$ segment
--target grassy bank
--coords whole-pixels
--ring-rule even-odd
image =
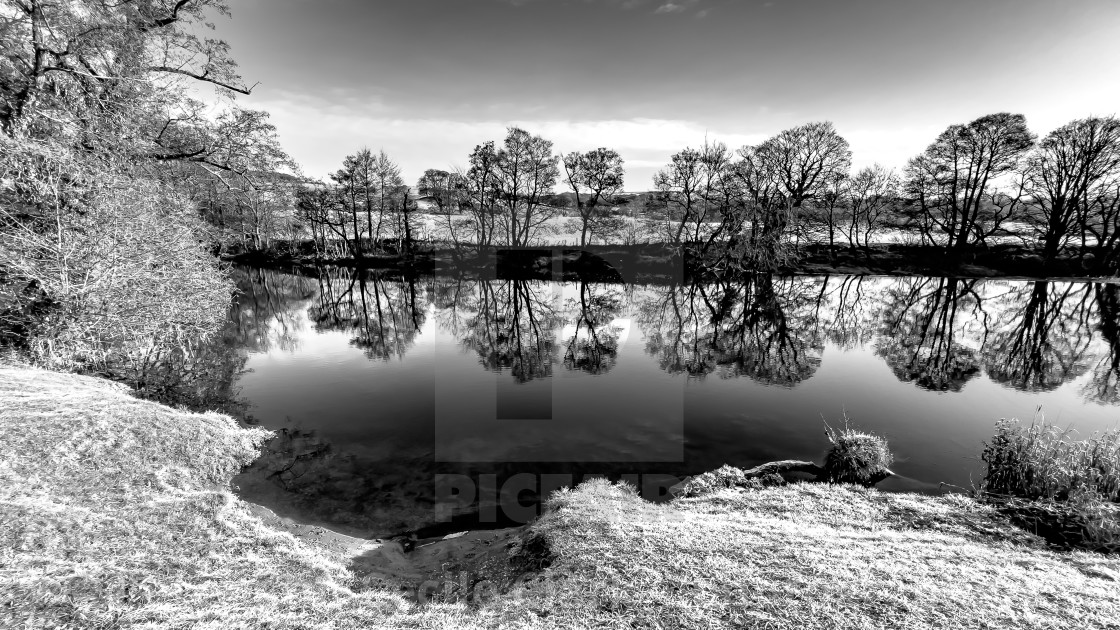
[[[265,431],[241,428],[222,415],[186,413],[129,397],[124,390],[103,380],[17,368],[0,368],[0,423],[6,438],[0,445],[0,627],[192,627],[453,628],[457,627],[678,628],[1115,628],[1120,617],[1120,558],[1084,552],[1053,552],[1038,539],[1010,525],[995,510],[961,497],[920,497],[825,485],[722,491],[660,505],[646,504],[630,489],[596,480],[555,496],[549,513],[531,528],[546,543],[551,564],[526,585],[477,605],[439,603],[419,606],[399,594],[365,588],[346,568],[353,554],[368,553],[373,543],[329,546],[283,532],[228,490],[229,478],[256,453]]]

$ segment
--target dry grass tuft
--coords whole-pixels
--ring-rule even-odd
[[[836,430],[826,424],[826,434],[831,446],[826,454],[824,466],[828,479],[834,483],[848,483],[869,486],[882,480],[889,472],[889,467],[893,462],[893,456],[889,449],[886,439],[873,434],[854,430],[848,426],[848,420],[845,415],[843,429]]]

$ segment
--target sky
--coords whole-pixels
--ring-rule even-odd
[[[228,42],[247,84],[260,83],[241,105],[270,112],[282,144],[310,177],[323,178],[339,168],[345,156],[365,147],[384,151],[401,166],[404,179],[413,184],[425,169],[464,166],[473,147],[490,139],[499,143],[513,124],[553,141],[558,154],[604,146],[620,151],[626,163],[626,191],[650,190],[654,173],[677,151],[717,140],[733,148],[762,141],[786,128],[828,119],[851,144],[855,168],[877,163],[899,170],[948,126],[1000,111],[1022,113],[1039,136],[1079,117],[1120,114],[1120,0],[230,0],[231,18],[215,17],[216,36]]]

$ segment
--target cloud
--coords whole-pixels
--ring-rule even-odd
[[[660,14],[683,13],[695,7],[700,4],[701,0],[673,0],[675,1],[666,2],[660,5],[653,13]],[[703,9],[696,13],[697,17],[704,17],[709,13],[709,9]]]
[[[653,173],[668,162],[672,154],[688,146],[699,147],[707,140],[723,142],[732,149],[764,140],[763,134],[746,134],[706,128],[698,123],[682,120],[639,118],[615,120],[495,120],[468,122],[439,118],[409,118],[359,99],[321,98],[278,93],[269,99],[255,99],[251,106],[271,112],[270,122],[276,125],[281,143],[310,177],[321,178],[339,168],[345,156],[365,146],[375,150],[382,149],[401,166],[406,181],[413,182],[428,168],[451,168],[464,165],[471,150],[478,144],[490,140],[500,143],[508,126],[518,126],[552,141],[558,154],[604,146],[618,150],[626,161],[627,189],[642,190],[650,187]]]

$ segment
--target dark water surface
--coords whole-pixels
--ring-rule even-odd
[[[242,294],[232,312],[225,346],[245,363],[234,384],[261,425],[282,431],[263,457],[238,481],[244,495],[289,516],[371,536],[425,527],[483,526],[521,520],[534,511],[537,495],[588,475],[625,476],[655,499],[675,479],[728,464],[745,467],[777,459],[819,459],[826,447],[824,420],[836,427],[845,411],[855,426],[888,437],[901,478],[888,481],[884,488],[936,492],[941,482],[967,487],[979,476],[981,446],[999,417],[1033,418],[1040,405],[1046,418],[1086,434],[1116,426],[1120,412],[1120,287],[1112,284],[904,277],[752,277],[706,285],[647,286],[430,277],[408,280],[326,268],[313,277],[240,269]]]

